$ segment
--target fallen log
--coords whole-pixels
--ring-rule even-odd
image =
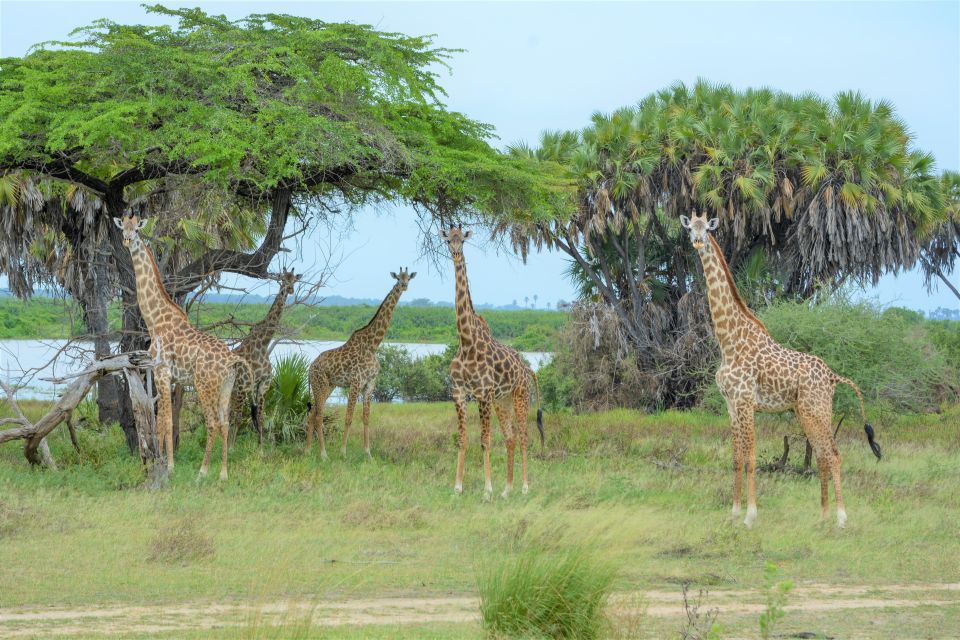
[[[146,467],[148,482],[153,489],[166,483],[166,463],[161,458],[156,435],[153,398],[147,392],[140,378],[141,372],[146,372],[149,381],[155,362],[146,351],[133,351],[96,361],[79,373],[50,381],[61,384],[72,380],[50,410],[35,423],[29,421],[19,407],[15,395],[16,389],[0,382],[15,416],[0,419],[0,425],[15,424],[20,426],[0,431],[0,444],[17,439],[25,439],[24,454],[30,464],[40,465],[46,456],[42,450],[46,436],[62,423],[66,423],[72,431],[72,414],[81,401],[86,397],[92,385],[107,375],[124,375],[130,387],[140,447],[141,459]],[[72,439],[76,445],[74,434],[70,433]]]

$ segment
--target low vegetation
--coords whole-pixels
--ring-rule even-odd
[[[319,608],[347,599],[404,596],[421,598],[476,597],[478,593],[520,594],[538,571],[584,596],[600,594],[609,574],[593,562],[599,558],[616,566],[607,613],[611,636],[624,638],[621,594],[641,589],[674,595],[673,604],[630,618],[643,637],[672,637],[683,624],[682,585],[706,590],[703,612],[721,603],[715,637],[757,636],[759,612],[766,609],[768,588],[788,579],[796,585],[774,632],[778,636],[810,631],[836,637],[857,637],[862,629],[894,638],[905,609],[795,610],[803,587],[819,583],[882,591],[886,585],[915,584],[908,597],[943,601],[945,596],[926,592],[960,574],[960,543],[955,534],[960,515],[960,406],[943,405],[939,413],[909,415],[873,402],[867,410],[887,455],[877,464],[857,429],[839,433],[849,524],[842,532],[819,520],[819,481],[797,474],[759,474],[760,519],[752,531],[731,522],[730,434],[727,418],[707,411],[641,413],[624,409],[584,415],[546,413],[547,450],[531,457],[531,494],[487,503],[482,500],[482,469],[475,406],[471,410],[465,494],[455,497],[452,488],[456,461],[455,412],[449,403],[378,404],[372,415],[373,461],[366,461],[356,433],[344,458],[335,450],[326,464],[316,455],[304,456],[299,441],[280,441],[259,451],[252,433],[242,431],[233,446],[230,481],[196,481],[205,434],[189,405],[172,485],[158,494],[137,489],[143,477],[139,462],[128,454],[120,430],[87,422],[79,428],[81,453],[74,453],[66,432],[56,431],[50,442],[61,471],[30,470],[16,444],[0,448],[0,607],[90,607],[105,602],[134,607],[160,606],[169,623],[168,607],[181,603],[269,603],[294,598]],[[481,638],[485,633],[478,606],[466,602],[468,617],[440,623],[414,623],[398,637]],[[759,462],[779,457],[782,435],[799,432],[794,421],[765,415],[758,422]],[[255,623],[243,616],[219,619],[224,629],[199,629],[182,637],[237,637],[273,637],[272,622]],[[916,634],[937,635],[945,620],[960,621],[960,607],[941,605],[908,609]],[[392,637],[393,628],[367,624],[321,630],[325,637]],[[502,485],[505,460],[501,436],[496,432],[492,452],[496,489]],[[736,614],[723,607],[732,592],[753,594],[746,602],[756,607]],[[537,548],[553,565],[525,568]],[[782,573],[771,583],[766,563],[774,562]],[[299,616],[291,617],[288,629],[303,629]],[[333,430],[342,418],[342,407],[334,407]],[[34,416],[44,409],[37,403],[24,404]],[[563,606],[557,601],[541,605],[552,612]],[[598,616],[590,628],[606,634]],[[313,619],[339,615],[334,609]]]

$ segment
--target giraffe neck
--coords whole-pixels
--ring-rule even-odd
[[[462,253],[453,257],[455,269],[456,289],[456,324],[461,345],[468,346],[473,343],[476,338],[477,315],[473,307],[466,270],[465,259]]]
[[[714,331],[724,359],[728,360],[732,358],[746,336],[759,331],[766,333],[766,328],[747,307],[740,296],[720,247],[712,236],[708,236],[709,242],[698,251],[702,263],[707,286],[708,299]]]
[[[382,342],[389,327],[394,311],[402,293],[399,282],[389,292],[371,320],[366,326],[358,330],[351,336],[351,340],[368,348],[376,349]]]
[[[241,341],[236,350],[243,352],[250,352],[259,351],[265,353],[279,326],[281,316],[289,294],[285,286],[281,286],[281,289],[265,317],[259,322],[253,326],[247,336]]]
[[[151,336],[156,335],[160,318],[166,314],[168,318],[174,320],[180,319],[189,324],[186,314],[179,306],[175,304],[166,291],[155,259],[151,251],[139,237],[130,248],[136,279],[138,305],[145,323]]]

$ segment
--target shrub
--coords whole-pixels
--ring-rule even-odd
[[[612,563],[606,561],[593,549],[577,546],[550,553],[532,546],[513,556],[504,557],[492,563],[488,570],[477,572],[482,623],[489,635],[497,637],[525,637],[542,635],[553,638],[595,638],[601,636],[608,626],[605,610],[615,575]]]
[[[308,379],[309,364],[303,354],[292,354],[279,359],[273,366],[273,379],[265,399],[264,415],[265,429],[273,438],[286,442],[302,440],[305,438],[305,421],[311,396]]]
[[[384,344],[377,350],[377,358],[380,364],[380,372],[376,381],[376,386],[372,397],[379,402],[390,402],[402,396],[402,386],[413,363],[410,352],[402,346]]]
[[[576,389],[576,380],[567,372],[561,372],[555,362],[551,361],[539,369],[537,373],[541,391],[544,408],[553,412],[573,406],[574,396]]]

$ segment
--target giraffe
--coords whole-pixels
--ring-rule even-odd
[[[312,401],[307,417],[305,451],[310,452],[314,431],[318,436],[322,460],[327,458],[323,429],[323,415],[325,403],[334,389],[340,387],[348,390],[348,395],[341,453],[346,456],[348,436],[358,396],[363,395],[363,410],[362,414],[364,447],[367,457],[371,457],[368,431],[371,399],[380,365],[375,354],[389,327],[393,313],[400,298],[416,274],[402,268],[399,273],[390,273],[396,282],[368,324],[352,333],[347,342],[339,347],[321,353],[310,366],[309,373]]]
[[[172,426],[171,384],[174,380],[195,386],[204,416],[207,432],[205,455],[199,473],[199,479],[207,475],[214,441],[219,432],[222,440],[221,480],[226,480],[228,473],[228,417],[230,397],[238,371],[250,367],[242,357],[231,352],[225,343],[196,329],[190,323],[184,311],[174,303],[165,289],[154,256],[138,234],[147,221],[134,214],[122,219],[114,217],[114,222],[122,231],[123,244],[130,252],[135,272],[138,304],[151,339],[150,354],[158,363],[153,370],[158,394],[157,429],[161,453],[166,453],[169,471],[174,469]]]
[[[829,475],[833,478],[838,528],[844,528],[846,521],[840,474],[841,458],[831,429],[833,396],[837,384],[849,385],[858,397],[868,443],[879,461],[882,451],[875,441],[873,427],[866,421],[862,393],[854,382],[833,372],[819,357],[784,348],[770,336],[762,322],[751,312],[740,297],[722,251],[710,232],[716,229],[719,221],[693,212],[692,217],[680,216],[682,226],[689,230],[690,239],[702,262],[713,328],[721,350],[721,364],[716,374],[717,384],[726,401],[732,425],[735,476],[733,494],[733,517],[739,517],[744,466],[748,480],[748,506],[744,525],[751,527],[757,516],[755,477],[755,457],[754,413],[793,410],[816,454],[821,482],[821,518],[826,519],[829,514]]]
[[[507,498],[512,490],[516,439],[520,441],[522,468],[522,491],[525,495],[529,491],[527,465],[527,434],[526,423],[529,399],[529,383],[532,379],[536,387],[538,404],[537,423],[542,447],[544,442],[539,382],[536,375],[517,351],[502,344],[495,340],[485,319],[475,312],[470,294],[463,251],[463,243],[472,233],[452,226],[448,231],[441,231],[441,237],[448,245],[454,263],[456,283],[456,321],[460,347],[450,365],[453,399],[458,417],[459,445],[455,491],[462,494],[465,459],[467,447],[467,399],[470,395],[478,401],[481,426],[481,447],[483,451],[485,480],[484,499],[490,499],[493,490],[491,478],[490,452],[491,440],[491,408],[495,411],[504,437],[507,453],[506,486],[500,497]],[[513,416],[509,415],[512,401]]]
[[[293,271],[283,271],[280,280],[280,289],[271,307],[263,319],[254,325],[240,343],[233,349],[233,353],[240,355],[249,363],[253,378],[248,380],[245,369],[242,369],[234,386],[231,402],[231,423],[237,424],[245,407],[249,404],[252,413],[251,417],[258,436],[258,444],[262,446],[263,427],[262,422],[262,411],[264,398],[269,388],[272,377],[272,368],[269,356],[269,346],[280,324],[280,319],[288,297],[293,293],[295,283],[300,279]]]

